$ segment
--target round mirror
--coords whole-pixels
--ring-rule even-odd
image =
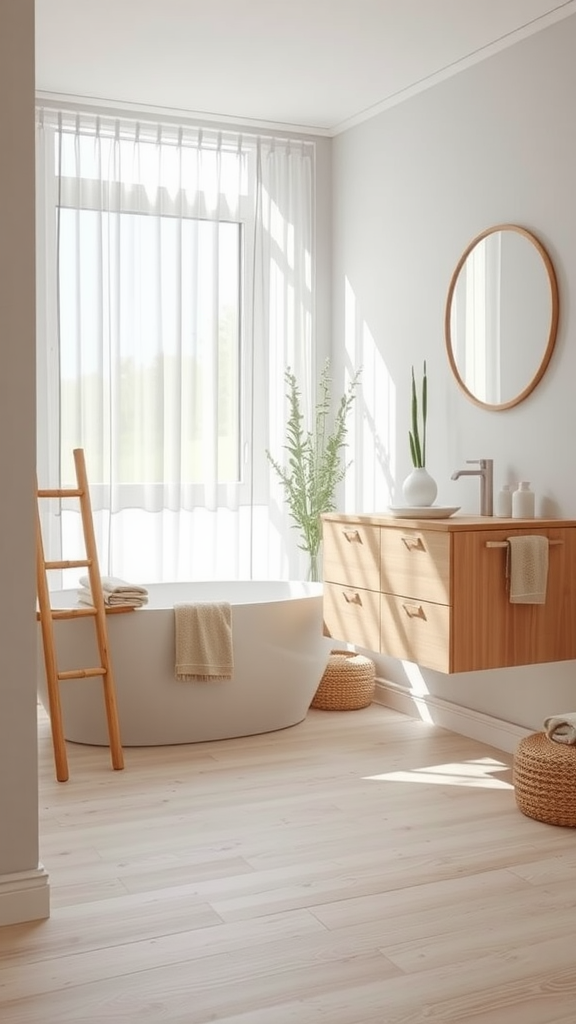
[[[498,225],[483,232],[472,241],[459,260],[450,283],[445,314],[445,335],[449,362],[459,385],[472,401],[484,408],[499,410],[510,408],[525,399],[540,381],[550,360],[557,335],[559,307],[557,280],[549,255],[533,233],[514,225]]]

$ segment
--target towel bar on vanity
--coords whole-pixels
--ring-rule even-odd
[[[505,548],[509,545],[507,541],[487,541],[485,546],[488,548]],[[552,539],[548,542],[550,546],[556,545],[560,545],[564,543],[564,541],[559,539]]]

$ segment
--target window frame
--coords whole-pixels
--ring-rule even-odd
[[[187,209],[184,219],[232,222],[238,224],[240,237],[239,286],[238,419],[238,481],[217,483],[211,493],[217,504],[227,505],[230,499],[230,487],[235,488],[238,505],[251,505],[254,501],[255,477],[264,482],[266,466],[265,453],[253,463],[251,450],[253,437],[258,435],[252,405],[252,397],[266,386],[263,378],[259,379],[258,366],[262,364],[263,348],[256,345],[249,296],[254,288],[256,195],[256,149],[248,143],[243,145],[242,153],[246,158],[247,191],[241,195],[237,217],[220,217],[215,213],[211,214],[205,200],[205,193],[198,193],[196,203],[185,202],[181,193],[170,193],[166,187],[159,188],[160,202],[150,203],[143,185],[125,185],[114,181],[104,192],[114,192],[113,210],[122,213],[132,213],[181,218],[183,208]],[[53,180],[44,186],[46,206],[54,209],[54,218],[47,217],[42,256],[45,260],[53,252],[50,270],[55,295],[46,297],[44,312],[48,344],[44,346],[45,358],[39,361],[38,372],[51,381],[52,397],[47,399],[43,415],[50,416],[60,438],[59,464],[62,459],[60,421],[61,387],[58,323],[58,208],[104,212],[111,208],[102,201],[101,183],[89,178],[57,177],[58,133],[66,128],[56,128],[50,138],[53,152],[48,156],[54,171]],[[101,509],[169,507],[165,499],[166,483],[110,483],[91,479],[94,509]],[[183,483],[178,486],[185,496],[180,505],[190,508],[205,504],[206,483]],[[256,421],[264,420],[266,413],[256,414]]]

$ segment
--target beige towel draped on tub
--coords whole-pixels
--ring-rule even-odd
[[[547,538],[540,535],[507,537],[508,544],[506,569],[509,586],[509,599],[511,603],[522,604],[544,604],[546,599],[548,568],[549,542]]]
[[[232,678],[233,664],[231,611],[230,604],[223,602],[192,603],[175,604],[175,641],[176,645],[175,672],[176,678],[182,680],[197,680],[214,681]]]

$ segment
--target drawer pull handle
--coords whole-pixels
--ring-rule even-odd
[[[407,536],[402,536],[402,541],[408,550],[419,550],[426,551],[425,545],[422,538],[420,537],[415,538],[409,535]]]
[[[356,542],[360,542],[361,540],[360,535],[358,530],[346,529],[343,532],[345,538],[349,543]]]
[[[509,542],[505,541],[486,541],[486,548],[507,548]],[[551,539],[548,544],[551,546],[563,545],[564,541],[560,539]]]
[[[405,604],[401,605],[409,618],[418,618],[426,620],[426,617],[424,609],[421,605],[409,604]]]
[[[360,595],[357,591],[353,592],[348,592],[344,591],[343,594],[346,603],[353,604],[357,604],[361,605],[362,603]]]

